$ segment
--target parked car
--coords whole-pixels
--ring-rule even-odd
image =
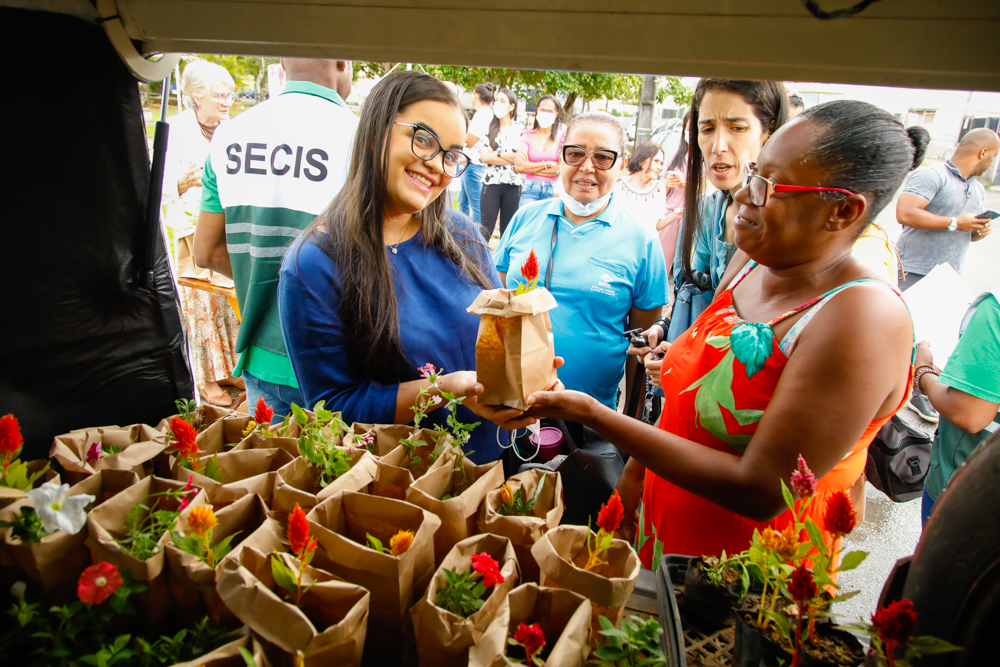
[[[665,160],[669,161],[676,152],[680,143],[683,132],[683,121],[679,118],[669,119],[651,135],[649,140],[660,145],[663,151]]]

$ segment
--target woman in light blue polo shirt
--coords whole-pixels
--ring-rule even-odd
[[[664,258],[658,240],[619,205],[613,190],[624,162],[625,132],[616,119],[608,114],[589,113],[577,116],[569,123],[560,161],[560,177],[564,191],[559,198],[536,202],[517,210],[493,257],[502,282],[513,289],[522,278],[519,268],[533,248],[538,258],[541,276],[559,305],[550,314],[555,343],[555,353],[566,360],[558,375],[567,388],[587,393],[609,407],[615,407],[616,391],[624,371],[628,342],[620,333],[629,328],[647,329],[663,309],[667,284]]]

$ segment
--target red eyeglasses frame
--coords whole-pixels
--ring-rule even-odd
[[[856,193],[845,189],[839,188],[808,186],[802,186],[778,184],[760,175],[755,173],[757,162],[747,162],[744,178],[744,187],[749,186],[751,179],[756,178],[764,181],[770,185],[776,192],[819,192],[823,191],[836,192],[851,196],[856,195]],[[763,202],[759,204],[753,201],[751,191],[751,200],[755,206],[762,207],[766,205],[769,191],[765,189]]]

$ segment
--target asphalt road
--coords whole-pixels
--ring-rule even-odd
[[[844,551],[862,550],[868,552],[868,557],[857,570],[844,573],[841,578],[842,591],[862,590],[858,596],[836,605],[835,612],[842,617],[867,619],[875,610],[881,589],[897,559],[913,555],[921,534],[920,499],[903,503],[895,503],[866,482],[866,511],[865,522],[857,527],[847,539]],[[964,278],[970,289],[976,294],[992,289],[1000,288],[1000,233],[993,233],[985,239],[970,246]],[[909,424],[932,434],[935,426],[921,420],[910,408],[904,408],[899,415]],[[988,190],[986,197],[987,207],[1000,212],[1000,192]],[[885,227],[895,223],[894,217],[895,201],[879,217],[879,222]]]

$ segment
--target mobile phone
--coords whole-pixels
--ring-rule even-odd
[[[1000,215],[997,211],[989,209],[975,216],[976,219],[991,220],[998,218]]]

